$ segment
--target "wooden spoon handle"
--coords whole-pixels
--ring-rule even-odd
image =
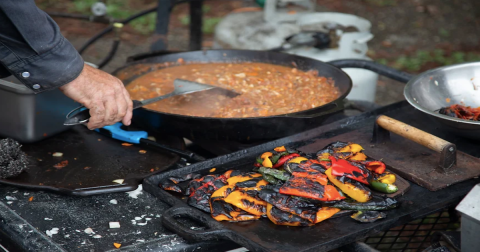
[[[380,115],[376,121],[378,125],[387,130],[417,143],[430,149],[440,153],[446,148],[451,148],[453,144],[447,141],[421,130],[399,121],[384,115]],[[449,151],[456,150],[453,149]]]

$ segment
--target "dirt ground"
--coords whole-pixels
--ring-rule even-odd
[[[318,6],[316,10],[348,13],[360,16],[369,20],[372,24],[371,30],[375,37],[368,44],[370,49],[368,55],[376,61],[413,73],[418,73],[431,68],[447,64],[476,60],[480,60],[480,1],[476,0],[317,0]],[[111,62],[103,69],[110,72],[122,66],[128,56],[150,51],[151,36],[137,31],[127,26],[122,34],[122,42],[117,54]],[[54,18],[61,28],[63,34],[73,43],[76,48],[80,48],[86,40],[104,28],[105,24],[94,24],[88,21],[63,18]],[[169,50],[188,50],[188,25],[183,21],[188,14],[188,5],[182,4],[174,7],[170,20],[168,39]],[[205,0],[204,5],[208,6],[208,11],[204,15],[205,19],[221,18],[236,9],[249,6],[257,6],[251,0]],[[389,104],[403,99],[403,84],[381,77],[378,82],[377,89],[376,103],[383,105]],[[89,62],[98,63],[108,52],[112,41],[112,37],[106,37],[98,42],[83,54],[84,59]],[[46,11],[59,11],[75,13],[69,1],[38,0],[37,4]],[[133,9],[141,10],[154,6],[157,2],[153,0],[143,0],[141,1],[124,1]],[[207,33],[204,37],[203,47],[209,49],[212,44],[212,35]],[[439,57],[429,57],[435,52],[441,52]]]

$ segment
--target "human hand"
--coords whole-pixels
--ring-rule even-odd
[[[90,117],[87,127],[91,130],[113,124],[121,120],[127,126],[131,124],[132,112],[133,105],[129,94],[121,81],[117,78],[105,72],[85,64],[81,73],[76,79],[69,83],[64,85],[59,88],[66,96],[80,103],[90,110]]]

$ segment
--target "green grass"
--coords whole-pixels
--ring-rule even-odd
[[[447,54],[444,50],[440,49],[436,49],[432,51],[419,50],[415,54],[411,55],[403,55],[399,57],[395,60],[384,59],[384,58],[375,60],[379,63],[392,66],[398,69],[406,70],[415,72],[421,70],[422,66],[428,63],[434,63],[441,66],[445,65],[449,65],[461,63],[468,62],[480,61],[480,54],[470,52],[466,53],[458,51]]]
[[[202,28],[202,32],[205,34],[213,34],[215,29],[215,26],[223,19],[219,17],[204,17],[203,20]],[[186,26],[190,24],[190,17],[187,15],[183,15],[179,17],[179,20],[182,25]],[[211,8],[209,5],[204,5],[202,8],[202,12],[205,14],[209,12],[210,12]]]
[[[130,9],[125,0],[106,0],[107,11],[107,15],[115,19],[119,20],[124,19],[132,15],[137,13],[142,10],[134,10]],[[152,13],[138,18],[129,23],[134,29],[143,34],[148,34],[154,31],[155,27],[156,13]],[[91,6],[98,1],[96,0],[73,0],[72,2],[73,4],[70,10],[84,14],[91,14]]]

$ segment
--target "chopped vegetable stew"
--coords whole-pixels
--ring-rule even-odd
[[[221,90],[215,89],[184,95],[169,98],[146,106],[149,109],[162,112],[189,116],[229,118],[260,117],[291,113],[314,108],[328,103],[338,98],[340,92],[334,85],[334,80],[319,76],[315,70],[305,72],[295,68],[263,63],[216,63],[198,64],[188,64],[164,68],[146,74],[132,81],[127,87],[132,99],[141,100],[148,99],[167,94],[173,91],[173,83],[175,79],[182,79],[217,86],[234,91],[242,95],[232,98],[225,95]]]

